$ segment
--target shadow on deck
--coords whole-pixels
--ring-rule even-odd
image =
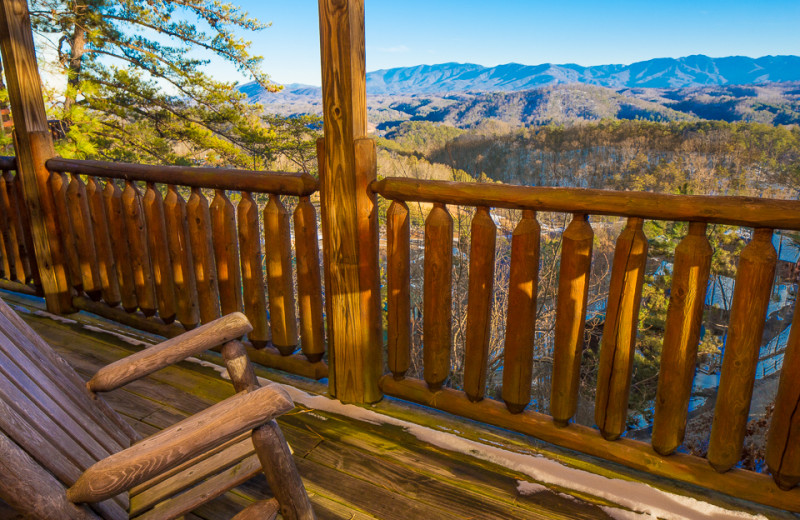
[[[522,471],[527,459],[535,459],[564,468],[566,476],[589,475],[603,486],[631,485],[631,493],[652,492],[675,502],[673,511],[686,518],[722,518],[719,508],[704,514],[689,500],[680,505],[675,496],[629,480],[638,478],[611,466],[600,473],[625,480],[613,480],[574,469],[599,468],[568,451],[554,455],[567,466],[537,456],[541,451],[536,441],[435,414],[388,399],[376,407],[345,406],[320,395],[326,391],[326,385],[262,369],[258,375],[286,384],[298,407],[278,420],[294,455],[295,461],[320,519],[452,519],[637,518],[630,505],[613,498],[601,487],[588,493],[579,480],[560,485],[543,484]],[[103,396],[143,436],[162,429],[233,394],[232,384],[222,378],[213,353],[201,359],[180,363]],[[1,291],[0,295],[87,380],[97,369],[160,339],[83,312],[67,317],[48,315],[41,299]],[[270,496],[265,479],[261,475],[186,516],[207,519],[229,518],[249,503]],[[771,517],[784,516],[778,512],[753,510]],[[7,518],[12,514],[0,504],[0,517]],[[703,500],[718,501],[719,497],[698,495]],[[632,495],[632,505],[647,498]],[[416,425],[404,421],[413,415]],[[747,510],[753,507],[734,504]]]

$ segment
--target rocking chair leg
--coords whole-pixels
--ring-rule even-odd
[[[284,437],[277,424],[274,420],[254,430],[252,436],[254,446],[264,471],[268,483],[274,495],[278,499],[282,516],[288,520],[316,520],[313,509]]]

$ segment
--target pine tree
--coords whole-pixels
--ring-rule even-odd
[[[215,80],[203,70],[213,56],[225,60],[269,90],[278,89],[261,70],[262,57],[249,54],[249,43],[235,35],[237,31],[257,31],[268,27],[233,5],[213,0],[31,0],[31,12],[34,29],[56,48],[59,69],[67,76],[67,90],[55,98],[53,115],[68,122],[71,130],[58,151],[64,155],[112,160],[180,164],[205,163],[247,166],[253,164],[244,142],[268,133],[259,116],[260,107],[249,103],[233,82]]]

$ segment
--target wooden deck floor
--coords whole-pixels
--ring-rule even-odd
[[[299,407],[278,420],[293,451],[296,463],[320,519],[477,519],[609,518],[598,506],[563,497],[549,491],[523,496],[517,492],[518,480],[524,477],[506,469],[427,445],[398,427],[366,423],[329,413]],[[103,396],[142,435],[149,435],[232,394],[232,385],[212,369],[195,363],[185,362]],[[131,343],[131,338],[149,340],[146,335],[89,315],[73,316],[69,319],[48,317],[36,299],[2,292],[2,297],[86,379],[100,367],[142,348]],[[196,511],[186,518],[228,519],[250,502],[270,496],[265,479],[259,476]],[[0,518],[10,513],[0,504]]]
[[[487,461],[431,445],[398,426],[360,421],[344,415],[299,406],[278,421],[293,451],[296,463],[320,519],[505,519],[586,519],[609,518],[602,506],[620,507],[602,499],[553,487],[532,486],[533,493],[519,493],[520,482],[532,481],[527,475]],[[191,362],[184,362],[103,396],[142,435],[149,435],[232,394],[233,388],[214,368]],[[142,348],[142,343],[153,343],[157,338],[85,313],[62,318],[48,315],[39,299],[1,291],[0,295],[86,379],[98,368]],[[264,477],[257,477],[194,512],[186,518],[218,519],[229,518],[249,503],[270,496]],[[312,391],[323,393],[325,385],[298,379],[292,380],[264,368],[259,374]],[[508,439],[483,430],[473,434],[473,439],[497,445]],[[10,511],[0,501],[0,518],[9,518]]]

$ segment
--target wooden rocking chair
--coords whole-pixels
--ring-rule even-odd
[[[252,329],[244,314],[234,313],[104,367],[87,383],[0,299],[0,497],[19,512],[34,518],[53,519],[122,518],[167,519],[179,517],[263,471],[276,499],[254,503],[233,518],[274,518],[279,510],[286,519],[312,519],[316,517],[281,432],[274,418],[294,408],[290,397],[277,385],[260,387],[241,343],[237,340]],[[237,394],[144,440],[95,393],[112,390],[166,366],[222,344],[222,352]]]

